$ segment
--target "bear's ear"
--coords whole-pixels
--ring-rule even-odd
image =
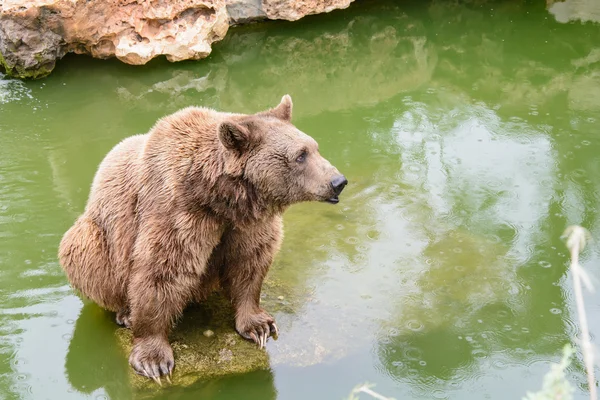
[[[218,128],[218,136],[220,141],[227,149],[234,150],[241,152],[248,147],[250,139],[250,131],[245,127],[232,121],[223,121]]]
[[[268,114],[287,122],[291,122],[293,104],[290,95],[287,94],[282,97],[280,104],[276,107],[272,109],[267,112]]]

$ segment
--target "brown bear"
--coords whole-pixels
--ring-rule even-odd
[[[251,115],[219,112],[208,108],[188,107],[159,120],[148,133],[127,138],[113,148],[102,161],[94,178],[89,199],[84,212],[64,235],[59,248],[60,262],[74,288],[103,307],[116,313],[117,323],[132,328],[134,340],[129,362],[137,373],[159,381],[161,375],[170,375],[174,366],[173,351],[167,339],[171,328],[188,303],[201,301],[217,288],[222,288],[235,309],[235,328],[240,335],[255,342],[262,348],[270,334],[277,334],[275,320],[258,305],[262,283],[282,240],[282,214],[291,204],[307,201],[339,202],[338,196],[347,183],[346,178],[321,155],[315,140],[299,130],[291,122],[293,100],[286,94],[277,107]]]

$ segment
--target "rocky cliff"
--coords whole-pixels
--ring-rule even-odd
[[[141,65],[156,57],[164,55],[170,61],[205,58],[210,54],[212,43],[221,40],[226,34],[230,25],[273,19],[295,21],[307,15],[321,13],[348,7],[353,0],[104,0],[0,0],[0,66],[11,76],[22,78],[39,78],[48,75],[54,68],[56,61],[68,53],[88,54],[97,58],[108,58],[115,57],[128,64]]]

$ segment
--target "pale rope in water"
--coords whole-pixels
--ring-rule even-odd
[[[597,400],[597,396],[596,383],[594,375],[594,370],[593,349],[591,344],[582,291],[582,281],[589,291],[593,292],[594,289],[586,272],[579,264],[579,253],[584,249],[586,242],[586,238],[589,234],[585,229],[579,226],[570,226],[564,232],[563,237],[567,237],[566,245],[570,252],[571,258],[571,263],[570,268],[572,273],[574,285],[574,290],[580,326],[582,333],[581,344],[584,361],[586,367],[590,397],[591,400]]]

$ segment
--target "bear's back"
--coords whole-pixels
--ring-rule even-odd
[[[93,181],[90,196],[88,201],[87,210],[90,215],[101,220],[108,218],[114,218],[130,209],[139,188],[139,177],[141,166],[141,156],[148,137],[146,134],[128,137],[112,148],[100,164]]]

